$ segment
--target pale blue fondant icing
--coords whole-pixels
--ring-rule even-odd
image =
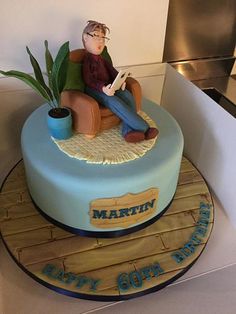
[[[153,217],[162,212],[169,203],[175,194],[178,178],[183,148],[183,138],[181,130],[174,118],[163,108],[148,100],[143,99],[143,109],[156,123],[160,132],[159,137],[154,147],[141,158],[126,163],[114,165],[88,164],[84,161],[72,158],[61,152],[50,137],[47,127],[47,113],[49,109],[48,105],[43,105],[33,112],[25,123],[22,132],[22,151],[28,185],[31,196],[40,209],[54,219],[70,227],[91,231],[106,231],[95,227],[90,224],[89,207],[90,202],[99,198],[119,197],[129,193],[139,193],[154,187],[159,188],[159,197],[157,205],[157,210]],[[109,228],[107,231],[119,230],[123,228]],[[143,221],[129,227],[133,227],[145,221]]]

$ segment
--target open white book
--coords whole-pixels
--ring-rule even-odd
[[[124,70],[120,70],[117,75],[112,84],[110,88],[113,88],[115,91],[120,89],[122,85],[125,81],[127,77],[131,75],[130,70],[131,69],[122,69]]]

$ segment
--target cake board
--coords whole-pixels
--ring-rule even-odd
[[[27,190],[24,172],[23,162],[21,161],[14,167],[3,183],[0,196],[0,228],[3,241],[8,251],[17,264],[30,276],[43,285],[60,293],[74,297],[101,301],[124,300],[140,296],[161,289],[180,277],[196,262],[206,245],[211,233],[214,220],[214,210],[211,196],[205,181],[197,170],[187,159],[183,157],[178,185],[174,199],[169,208],[159,220],[144,229],[125,236],[110,239],[81,237],[70,233],[54,225],[41,216],[33,203]]]

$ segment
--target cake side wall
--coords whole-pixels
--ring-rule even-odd
[[[118,165],[90,165],[85,162],[70,158],[58,150],[50,138],[46,128],[45,118],[47,107],[43,106],[36,110],[25,123],[22,134],[22,145],[24,156],[24,162],[31,195],[36,203],[47,215],[64,224],[78,229],[96,229],[89,223],[89,210],[92,201],[103,199],[124,197],[130,193],[137,196],[141,193],[153,188],[158,189],[158,196],[146,199],[133,200],[122,202],[120,207],[115,203],[115,207],[111,206],[115,215],[114,210],[121,209],[123,213],[126,207],[140,206],[139,213],[143,213],[143,207],[147,202],[154,211],[150,211],[150,217],[144,217],[144,221],[155,216],[163,211],[172,199],[175,192],[178,178],[178,172],[182,155],[183,143],[182,133],[175,121],[165,110],[146,100],[144,110],[157,121],[160,132],[160,136],[152,150],[138,160]],[[154,198],[157,204],[157,211],[151,204]],[[127,220],[122,213],[123,220]]]

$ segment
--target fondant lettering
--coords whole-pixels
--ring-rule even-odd
[[[210,210],[210,209],[212,205],[204,202],[200,202],[200,209],[205,209]]]
[[[107,211],[105,210],[99,210],[93,209],[93,218],[98,219],[103,219],[108,218],[107,215]]]
[[[191,242],[193,241],[190,241],[184,245],[184,248],[190,251],[191,253],[191,254],[195,252],[195,247],[193,243]]]
[[[89,282],[89,279],[83,276],[79,276],[77,279],[77,282],[76,287],[79,288],[83,287],[83,286]]]
[[[171,255],[174,260],[178,263],[181,263],[185,258],[181,252],[178,251],[171,254]]]
[[[150,209],[154,208],[154,206],[156,199],[152,199],[152,200],[143,204],[128,208],[122,208],[117,210],[115,209],[104,210],[103,208],[102,210],[96,209],[92,209],[93,211],[93,219],[114,219],[127,217],[131,215],[136,215],[143,212],[147,211]]]
[[[153,208],[155,200],[156,199],[152,199],[151,202],[147,202],[141,205],[140,208],[139,213],[146,211],[150,208]]]
[[[144,209],[145,204],[143,204],[139,206],[139,213],[141,213],[145,211],[145,207]]]
[[[48,264],[43,268],[42,273],[46,275],[51,276],[52,272],[56,269],[56,266],[51,264]]]
[[[129,208],[123,208],[125,209],[120,209],[119,211],[120,213],[120,217],[119,215],[120,218],[123,217],[129,216]],[[131,211],[131,208],[130,209]]]
[[[152,276],[151,277],[152,268],[150,267],[145,267],[140,270],[140,271],[144,276],[147,280],[151,280]]]
[[[121,273],[118,277],[117,281],[118,285],[118,288],[123,291],[127,291],[130,287],[130,282],[128,273]]]
[[[201,219],[198,221],[198,225],[202,226],[207,228],[209,222],[207,222],[209,221],[205,219]]]
[[[157,277],[161,274],[164,273],[164,270],[161,268],[159,263],[156,263],[151,266],[152,270],[153,273],[155,277]]]
[[[75,282],[75,287],[79,289],[85,286],[87,286],[89,289],[94,291],[97,290],[97,287],[100,282],[100,279],[95,279],[84,276],[77,276],[76,274],[69,272],[65,272],[63,269],[57,268],[57,266],[50,264],[46,264],[42,271],[43,274],[52,279],[57,280],[67,285],[71,284],[71,283]]]
[[[109,219],[116,218],[118,218],[117,211],[115,210],[111,210],[110,212]]]
[[[91,225],[101,228],[108,229],[118,227],[126,228],[135,224],[139,224],[143,221],[147,221],[155,216],[156,212],[158,199],[159,195],[159,190],[156,188],[152,188],[140,193],[128,193],[122,196],[117,197],[103,198],[94,199],[94,200],[90,202],[90,207],[89,211],[90,221]]]
[[[142,269],[134,271],[128,274],[129,273],[121,273],[118,277],[117,279],[118,287],[121,291],[126,291],[132,287],[133,288],[140,288],[143,284],[143,280],[146,279],[150,281],[153,277],[157,277],[164,272],[162,268],[160,267],[159,263],[156,263],[149,266],[143,267]]]
[[[71,273],[66,273],[66,276],[67,278],[65,282],[66,284],[70,284],[77,279],[77,276],[75,274]]]
[[[61,268],[57,273],[55,277],[53,277],[61,282],[64,282],[64,278],[65,274],[63,270]]]
[[[200,210],[200,214],[202,218],[209,219],[210,217],[210,211],[209,210],[201,209]]]
[[[132,215],[136,215],[137,213],[138,208],[139,210],[139,206],[135,206],[130,208],[131,214]]]
[[[197,243],[195,244],[200,244],[201,242],[201,241],[194,232],[193,235],[192,235],[190,240],[193,242]]]
[[[199,225],[196,229],[195,233],[199,235],[200,237],[204,237],[206,234],[207,229],[204,228],[200,226]]]
[[[96,289],[97,291],[97,286],[101,280],[99,278],[98,280],[90,279],[91,281],[91,285],[90,289],[95,291]]]
[[[153,208],[154,206],[155,199],[152,199],[151,202],[148,202],[145,204],[145,208],[150,209],[148,208]]]
[[[142,285],[142,278],[139,272],[135,271],[134,271],[129,274],[130,282],[132,286],[132,287],[137,288],[141,287]]]
[[[183,247],[179,250],[178,251],[171,254],[172,258],[176,261],[175,262],[179,263],[183,262],[186,258],[190,256],[195,252],[196,248],[196,246],[200,244],[201,242],[200,238],[198,237],[202,238],[206,236],[206,235],[210,220],[210,209],[211,205],[201,202],[200,205],[200,209],[199,211],[200,215],[199,219],[197,223],[197,227],[196,227],[194,232],[191,236],[189,242],[185,243]]]

